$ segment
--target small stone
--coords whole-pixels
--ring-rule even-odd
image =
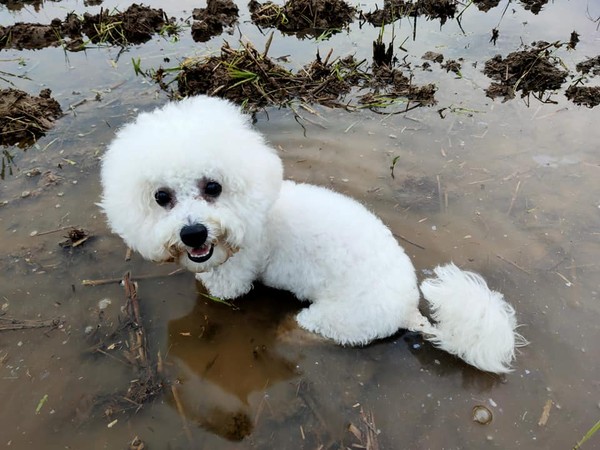
[[[478,423],[484,425],[491,423],[493,416],[491,411],[486,407],[482,405],[478,405],[473,408],[472,415],[473,421]]]

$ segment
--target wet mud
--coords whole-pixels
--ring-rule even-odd
[[[163,10],[133,4],[123,12],[103,10],[98,14],[85,13],[82,18],[73,13],[68,13],[64,20],[55,19],[48,25],[36,23],[18,23],[6,27],[0,26],[0,48],[23,49],[41,49],[47,47],[63,46],[66,50],[73,51],[85,50],[87,44],[86,39],[91,43],[124,46],[143,43],[151,39],[153,35],[172,23],[166,16]]]
[[[226,27],[231,27],[237,22],[239,15],[239,10],[236,4],[231,0],[208,0],[206,8],[195,8],[192,13],[194,21],[192,24],[191,31],[194,41],[201,42],[206,42],[213,37],[221,34]]]
[[[525,9],[530,11],[534,14],[538,14],[542,9],[548,2],[548,0],[519,0],[519,3],[521,3]]]
[[[366,61],[358,61],[352,56],[341,58],[332,58],[331,52],[323,59],[318,53],[315,60],[294,73],[285,68],[247,44],[235,51],[227,44],[223,44],[220,56],[212,56],[191,64],[185,64],[177,76],[178,94],[184,96],[203,94],[219,96],[244,105],[250,110],[255,110],[269,106],[285,106],[297,100],[333,107],[353,108],[351,101],[345,102],[344,98],[353,88],[357,87],[371,90],[359,97],[359,103],[373,105],[382,103],[376,100],[384,93],[386,99],[409,98],[417,106],[434,104],[435,87],[431,85],[420,87],[415,85],[401,70],[375,64],[370,68],[366,67]],[[159,73],[153,77],[161,82],[163,73]]]
[[[570,86],[565,93],[568,99],[574,103],[578,105],[588,106],[586,107],[592,108],[600,104],[600,87],[594,86]]]
[[[599,55],[576,64],[576,68],[577,72],[579,72],[584,75],[588,75],[593,76],[600,75],[600,55]]]
[[[355,8],[343,0],[290,0],[280,6],[270,1],[261,3],[256,0],[250,0],[248,5],[253,23],[264,28],[276,28],[284,32],[310,34],[318,37],[324,30],[339,31],[351,23],[357,12]]]
[[[38,96],[32,96],[20,90],[10,88],[0,90],[0,145],[18,145],[25,146],[31,144],[54,126],[56,120],[62,116],[62,110],[58,102],[52,98],[50,89],[43,89]]]
[[[526,49],[510,53],[504,58],[499,54],[485,62],[483,73],[495,81],[485,90],[487,96],[491,98],[503,97],[504,101],[514,98],[518,92],[523,97],[533,94],[539,97],[550,91],[558,90],[567,78],[568,72],[562,68],[560,60],[552,54],[552,50],[556,48],[556,44],[550,44],[543,42],[539,42]]]
[[[139,317],[116,284],[81,288],[82,279],[120,277],[121,268],[156,268],[135,255],[123,264],[124,248],[106,229],[94,203],[98,201],[97,161],[116,129],[138,111],[151,108],[168,99],[153,85],[132,76],[125,62],[110,70],[128,79],[127,92],[107,93],[105,102],[89,102],[59,122],[53,134],[25,152],[16,152],[15,176],[5,178],[8,149],[3,149],[0,229],[6,254],[0,257],[4,290],[0,296],[0,356],[4,401],[2,436],[4,444],[16,448],[82,448],[95,441],[99,447],[143,449],[143,448],[476,448],[489,445],[571,448],[596,420],[588,415],[596,406],[593,361],[597,361],[597,199],[593,196],[598,164],[593,136],[586,132],[598,113],[600,56],[586,59],[590,33],[572,34],[570,41],[546,48],[544,43],[518,48],[504,27],[498,43],[504,54],[491,58],[484,70],[501,99],[528,97],[550,100],[545,94],[558,91],[560,105],[540,104],[526,111],[527,101],[492,106],[481,93],[481,63],[494,54],[465,48],[464,53],[435,49],[450,48],[464,37],[438,35],[439,24],[446,22],[445,33],[464,6],[453,2],[397,2],[414,8],[401,14],[435,21],[423,47],[404,44],[408,58],[393,44],[374,41],[372,62],[369,58],[374,29],[351,35],[366,50],[360,57],[322,53],[299,61],[293,36],[275,36],[278,55],[289,53],[291,62],[275,57],[276,50],[245,44],[236,49],[217,43],[221,51],[194,61],[191,58],[174,71],[158,69],[153,74],[174,97],[205,93],[224,97],[253,109],[289,105],[293,112],[268,109],[269,122],[256,115],[257,125],[281,152],[288,176],[355,195],[389,223],[418,268],[451,258],[481,271],[494,286],[506,293],[526,325],[533,344],[523,349],[515,373],[500,381],[465,366],[408,332],[358,350],[284,340],[288,320],[301,306],[288,294],[259,287],[232,306],[208,300],[189,274],[137,279],[145,292]],[[164,14],[145,14],[140,6],[128,24],[141,30],[126,31],[106,13],[85,16],[81,12],[47,24],[9,24],[0,29],[0,46],[11,50],[64,46],[67,50],[80,50],[91,43],[121,46],[148,39],[173,24]],[[55,125],[63,113],[48,90],[36,98],[14,88],[0,91],[1,145],[29,146]],[[249,17],[228,0],[211,1],[193,12],[192,38],[206,41],[235,27],[249,27]],[[347,26],[354,18],[321,22],[289,16],[299,38]],[[131,56],[150,63],[195,53],[197,46],[144,54],[152,45],[131,49]],[[53,87],[54,95],[66,106],[71,98],[72,86],[57,88],[42,72],[32,70],[33,81]],[[112,60],[111,47],[70,56],[74,75],[81,58]],[[0,1],[11,10],[41,8],[43,1]],[[465,15],[498,8],[499,0],[475,1]],[[519,19],[558,5],[545,2],[528,3],[528,12]],[[390,7],[371,23],[385,23],[401,16]],[[314,122],[303,130],[294,122],[298,111]],[[488,411],[489,417],[471,417],[471,411]],[[270,3],[253,3],[270,15]],[[434,108],[416,108],[441,103],[439,119]],[[114,294],[112,308],[100,305]],[[19,88],[27,90],[28,81],[18,78]],[[47,239],[33,230],[51,230]],[[279,28],[277,21],[257,25]],[[121,104],[115,109],[102,109],[106,104]]]
[[[366,20],[373,25],[378,27],[386,24],[390,24],[404,17],[411,17],[415,18],[422,16],[429,20],[438,19],[443,26],[449,18],[453,18],[457,12],[457,2],[453,0],[418,0],[414,2],[402,0],[384,0],[382,9],[377,8],[373,11],[368,12],[363,14]]]

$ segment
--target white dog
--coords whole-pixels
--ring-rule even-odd
[[[362,345],[391,335],[402,329],[421,332],[427,340],[482,370],[499,373],[508,372],[522,338],[516,331],[515,312],[500,293],[490,290],[479,275],[461,270],[452,264],[434,269],[437,278],[424,280],[420,289],[431,308],[434,325],[418,311],[420,294],[413,265],[388,228],[362,205],[347,197],[320,187],[282,180],[282,161],[235,105],[220,99],[198,96],[143,114],[119,131],[104,157],[101,174],[103,189],[101,205],[113,230],[145,258],[156,261],[175,261],[194,273],[212,295],[225,299],[237,298],[248,292],[256,280],[272,287],[291,291],[300,299],[312,303],[295,317],[300,326],[344,345]]]

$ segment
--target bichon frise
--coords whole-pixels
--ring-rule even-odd
[[[299,326],[345,345],[364,345],[376,339],[387,337],[402,329],[421,332],[425,339],[485,371],[500,373],[508,372],[522,338],[516,331],[515,312],[500,293],[490,290],[480,276],[449,264],[435,269],[436,278],[428,279],[421,284],[421,292],[430,305],[433,324],[419,312],[418,305],[420,296],[414,267],[387,227],[357,201],[321,187],[284,180],[281,160],[235,105],[221,99],[200,96],[167,105],[150,113],[141,113],[135,121],[120,130],[104,156],[101,173],[103,190],[101,205],[112,229],[133,249],[149,260],[175,261],[194,273],[212,295],[224,299],[232,299],[247,294],[255,280],[272,287],[287,290],[311,304],[296,316]]]

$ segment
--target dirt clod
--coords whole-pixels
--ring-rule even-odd
[[[570,86],[566,91],[566,95],[569,100],[578,105],[582,105],[586,106],[590,108],[600,105],[600,87],[592,86]]]
[[[249,42],[236,51],[226,43],[222,46],[220,56],[213,56],[196,61],[183,64],[177,78],[179,96],[186,96],[204,94],[223,97],[243,105],[248,109],[254,111],[267,106],[286,106],[295,100],[307,103],[319,104],[331,107],[352,107],[351,102],[342,103],[342,99],[354,88],[370,90],[359,98],[360,106],[377,108],[383,97],[385,102],[393,101],[399,98],[411,100],[417,106],[434,104],[435,85],[418,87],[398,69],[391,68],[391,52],[384,51],[386,61],[381,64],[374,63],[371,68],[363,68],[365,61],[358,61],[352,56],[341,58],[331,58],[331,52],[324,58],[317,54],[316,59],[296,72],[292,72],[260,53]],[[159,71],[154,77],[159,83],[163,83],[164,71]]]
[[[593,76],[600,75],[600,55],[592,58],[590,58],[576,65],[576,70],[581,73],[585,75],[591,74]]]
[[[63,45],[65,49],[72,51],[79,51],[85,48],[84,33],[90,42],[123,46],[142,43],[151,39],[152,35],[173,22],[166,17],[162,9],[155,9],[133,3],[125,12],[115,12],[103,10],[98,14],[92,15],[86,12],[82,18],[73,13],[68,13],[64,20],[55,19],[48,25],[36,23],[19,23],[6,27],[0,26],[0,48],[27,49],[39,49]]]
[[[276,28],[284,32],[295,33],[301,32],[318,36],[325,30],[338,30],[346,27],[353,20],[357,10],[343,0],[290,0],[280,6],[270,1],[261,3],[256,0],[250,0],[248,6],[251,13],[252,22],[261,27],[267,27]]]
[[[390,24],[403,17],[413,17],[424,16],[428,19],[439,19],[442,25],[446,22],[448,18],[453,18],[457,12],[456,1],[452,0],[418,0],[414,2],[403,0],[384,0],[383,8],[373,11],[365,13],[364,16],[368,22],[375,26],[381,26],[385,24]]]
[[[434,52],[432,51],[427,51],[424,55],[423,53],[422,59],[439,63],[443,62],[444,58],[443,54]]]
[[[448,60],[443,64],[440,66],[448,72],[452,71],[453,72],[460,77],[461,75],[460,68],[461,70],[461,64],[459,61],[451,59],[452,60]]]
[[[137,44],[146,42],[151,39],[153,34],[160,31],[163,27],[171,22],[162,9],[155,9],[133,3],[128,9],[123,12],[113,12],[103,9],[99,14],[93,15],[85,13],[83,17],[82,30],[93,43],[107,43],[117,45]]]
[[[500,2],[500,0],[473,0],[473,2],[481,12],[482,11],[486,12],[493,8],[495,8]]]
[[[532,13],[537,15],[541,10],[544,5],[548,3],[548,0],[520,0],[520,2],[526,10],[530,10]]]
[[[251,109],[258,109],[270,105],[284,105],[298,97],[310,102],[336,106],[338,98],[347,93],[362,75],[358,68],[359,64],[351,57],[333,61],[323,60],[318,56],[316,60],[294,73],[275,63],[269,58],[261,54],[249,44],[245,44],[238,50],[234,50],[226,42],[221,49],[221,55],[209,57],[192,64],[185,65],[177,78],[179,93],[185,96],[199,94],[215,95],[226,98],[238,103],[245,103]]]
[[[502,97],[506,100],[514,98],[518,90],[523,98],[531,93],[535,95],[541,95],[546,92],[560,88],[569,73],[559,67],[560,63],[557,58],[553,57],[550,50],[555,45],[543,42],[539,42],[524,50],[510,53],[505,59],[501,55],[497,55],[485,62],[484,74],[495,81],[486,90],[487,96],[491,98]]]
[[[51,97],[51,91],[47,89],[41,90],[39,97],[31,96],[23,91],[15,89],[2,89],[0,93],[0,145],[15,145],[26,146],[45,134],[54,124],[55,120],[62,116],[62,111],[58,102]]]
[[[193,10],[192,14],[194,21],[191,31],[193,39],[197,42],[205,42],[214,36],[221,34],[225,27],[232,27],[238,19],[239,15],[239,10],[235,3],[231,0],[208,0],[206,8],[197,8]]]
[[[91,235],[87,230],[80,228],[74,227],[70,229],[65,237],[66,239],[58,244],[63,248],[73,248],[77,247],[81,245],[90,239]]]

